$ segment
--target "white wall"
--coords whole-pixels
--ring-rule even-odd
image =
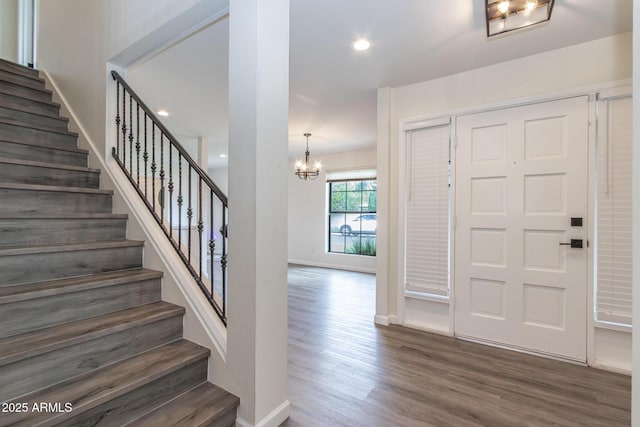
[[[170,0],[121,0],[99,1],[73,0],[49,0],[39,2],[38,63],[48,71],[78,115],[79,120],[101,150],[105,153],[105,131],[104,126],[106,99],[106,83],[111,84],[111,77],[107,78],[106,62],[111,61],[124,68],[132,62],[162,41],[163,36],[171,39],[170,30],[162,31],[164,25],[182,13],[203,2],[199,0],[174,1]],[[228,6],[228,0],[210,0],[211,8],[223,9]],[[135,45],[139,46],[136,51],[126,51]]]
[[[18,0],[0,0],[0,58],[15,62],[18,62]]]
[[[324,267],[367,272],[375,272],[376,264],[376,257],[331,253],[327,253],[327,188],[325,172],[329,171],[375,167],[376,163],[376,149],[359,151],[339,153],[321,156],[312,155],[312,162],[318,161],[322,163],[323,170],[320,177],[315,180],[301,180],[293,174],[295,160],[290,162],[288,209],[289,216],[288,233],[288,251],[289,262]]]
[[[389,153],[387,158],[388,164],[379,166],[379,186],[389,186],[389,202],[378,207],[379,216],[387,219],[388,248],[383,249],[392,256],[379,260],[377,280],[380,295],[385,296],[388,302],[386,307],[378,307],[378,322],[392,321],[447,334],[452,334],[449,305],[425,300],[408,300],[401,296],[401,267],[395,255],[400,250],[397,231],[399,224],[398,211],[394,207],[400,205],[397,192],[400,178],[403,172],[399,170],[399,121],[446,115],[454,111],[530,97],[537,97],[592,85],[631,78],[631,32],[569,47],[412,85],[381,90],[378,96],[389,97],[389,101],[379,102],[379,114],[386,115],[379,122],[388,117],[389,125],[378,129],[379,151]],[[615,349],[616,360],[611,360],[611,369],[630,369],[631,359],[630,345],[631,339],[630,334],[604,330],[591,334],[600,366],[607,367],[607,355],[614,354],[610,349]],[[602,348],[598,348],[598,342],[603,343]]]
[[[214,182],[224,194],[228,195],[228,167],[222,167],[218,168],[211,168],[207,170],[208,174]]]

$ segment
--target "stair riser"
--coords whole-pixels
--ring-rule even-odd
[[[63,131],[68,131],[68,121],[63,119],[40,115],[9,108],[0,105],[0,119],[5,119],[18,121],[26,125],[42,126]]]
[[[124,240],[126,236],[126,230],[127,220],[118,218],[110,219],[0,219],[0,246],[68,243],[111,240]]]
[[[96,273],[142,267],[142,246],[133,247],[118,247],[114,248],[32,254],[5,256],[0,257],[0,286],[35,282],[70,277],[82,276]]]
[[[38,80],[31,78],[18,74],[4,70],[0,69],[0,80],[32,88],[39,89],[45,89],[45,85],[44,81]]]
[[[55,148],[63,148],[72,149],[77,148],[77,136],[73,135],[51,132],[44,130],[29,128],[10,124],[0,123],[0,139],[4,140],[22,142],[28,142],[41,144]]]
[[[12,95],[23,97],[32,100],[52,103],[52,94],[49,92],[45,92],[35,89],[3,81],[0,80],[0,92]]]
[[[10,95],[6,93],[0,93],[0,105],[4,107],[17,109],[34,113],[39,114],[59,115],[60,106],[54,104],[38,102],[30,99],[23,98],[17,95]]]
[[[158,406],[205,381],[207,377],[207,360],[203,359],[131,391],[119,397],[83,413],[79,413],[74,417],[61,422],[58,426],[121,426]],[[75,412],[71,412],[67,414],[73,416]]]
[[[160,278],[135,282],[84,290],[76,292],[60,294],[3,304],[0,310],[0,323],[2,327],[0,337],[10,336],[66,322],[79,320],[154,302],[159,301],[161,296],[161,285]]]
[[[6,70],[26,76],[38,77],[39,72],[34,69],[25,67],[9,62],[0,59],[0,70]]]
[[[74,166],[79,166],[86,167],[88,163],[87,158],[88,154],[82,153],[58,150],[54,148],[49,148],[9,142],[4,142],[0,141],[0,157],[4,157],[23,160],[28,160],[46,162]]]
[[[99,173],[87,171],[80,171],[22,165],[0,162],[0,182],[29,184],[40,185],[65,186],[97,189],[99,187],[100,177]]]
[[[182,314],[145,325],[132,328],[85,342],[70,346],[0,367],[0,378],[3,378],[3,385],[0,389],[0,401],[6,401],[34,390],[49,386],[64,380],[87,372],[139,353],[178,339],[182,336]]]
[[[94,194],[38,191],[10,189],[0,189],[0,213],[4,214],[9,213],[67,213],[71,212],[82,213],[110,213],[112,209],[112,196],[108,194]]]

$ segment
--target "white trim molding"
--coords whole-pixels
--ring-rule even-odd
[[[236,420],[236,426],[241,427],[277,427],[290,417],[290,404],[289,400],[286,400],[265,417],[261,420],[255,424],[252,424],[239,417]]]

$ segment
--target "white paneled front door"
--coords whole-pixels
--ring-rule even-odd
[[[455,277],[455,331],[456,335],[581,361],[586,361],[587,266],[587,223],[588,97],[577,97],[568,99],[505,109],[459,117],[456,126],[457,143],[455,171],[456,179]],[[582,219],[582,226],[577,226],[578,218]]]

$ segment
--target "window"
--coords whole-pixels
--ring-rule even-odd
[[[596,259],[596,318],[600,321],[631,325],[632,307],[632,243],[631,238],[632,220],[632,101],[630,97],[604,99],[600,104],[599,119],[597,184]]]
[[[405,246],[405,291],[445,297],[449,297],[449,238],[450,170],[449,139],[450,129],[448,123],[417,129],[407,132],[406,158],[407,172],[405,184],[406,191],[405,210],[406,217]]]
[[[355,171],[351,173],[327,173],[329,196],[329,222],[328,245],[329,252],[376,256],[377,204],[376,181],[374,177],[366,177],[372,173],[368,171]],[[360,179],[348,179],[355,174],[360,175]]]

